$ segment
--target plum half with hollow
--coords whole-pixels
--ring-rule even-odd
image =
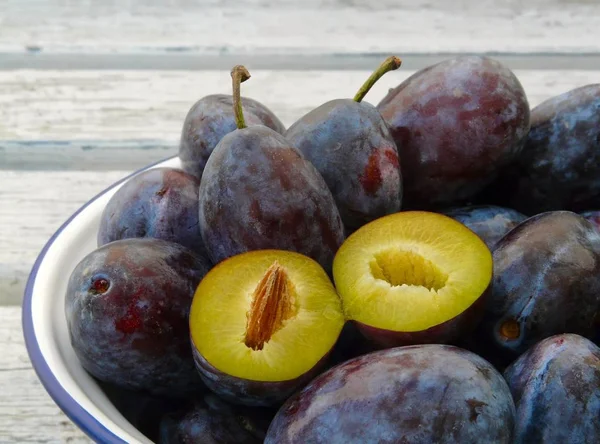
[[[417,211],[406,211],[383,217],[363,226],[348,238],[340,248],[334,260],[333,272],[336,288],[342,300],[346,318],[355,322],[360,331],[378,347],[382,348],[430,342],[445,343],[455,340],[476,326],[483,313],[483,300],[488,291],[492,277],[492,255],[485,243],[474,233],[462,224],[442,214]]]

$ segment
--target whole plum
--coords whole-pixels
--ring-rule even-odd
[[[69,279],[65,302],[65,312],[71,343],[82,366],[97,379],[131,390],[142,390],[155,394],[171,396],[188,396],[204,388],[193,362],[188,320],[191,304],[196,287],[209,269],[207,261],[179,244],[157,239],[146,238],[120,240],[105,245],[87,255],[74,269]]]
[[[506,194],[511,183],[516,184],[514,191],[510,194],[509,203],[511,207],[530,215],[550,210],[569,210],[577,212],[600,207],[600,83],[577,88],[543,102],[531,111],[531,128],[523,150],[508,176],[503,179],[502,184]]]
[[[574,444],[590,444],[600,442],[600,349],[587,339],[573,334],[563,334],[550,337],[537,343],[508,367],[504,374],[512,393],[517,408],[514,444],[538,443],[543,444],[565,443]]]
[[[156,238],[178,243],[200,254],[206,255],[200,232],[198,217],[198,192],[200,181],[193,176],[174,168],[161,167],[150,169],[138,174],[130,179],[118,189],[109,201],[102,214],[98,234],[98,247],[113,241],[129,238]]]
[[[519,155],[530,127],[530,111],[525,91],[516,76],[506,67],[489,57],[475,56],[459,56],[439,63],[417,72],[387,94],[377,107],[388,125],[395,141],[402,164],[402,174],[404,185],[403,208],[408,209],[430,209],[444,206],[464,204],[492,181],[502,167],[512,162]]]
[[[186,116],[182,129],[179,150],[179,156],[184,170],[200,179],[206,163],[213,150],[223,137],[237,128],[233,111],[233,95],[214,94],[203,97],[193,105]],[[264,125],[281,134],[285,131],[285,127],[277,117],[265,106],[259,102],[250,98],[242,97],[242,104],[248,125]]]
[[[301,391],[289,399],[279,410],[267,431],[265,444],[310,443],[346,444],[351,443],[512,443],[515,407],[508,387],[501,374],[482,358],[470,352],[449,345],[419,345],[387,349],[358,357],[337,366],[320,375]]]
[[[477,234],[486,244],[491,249],[503,236],[520,223],[527,219],[527,217],[513,209],[490,205],[474,205],[463,207],[453,208],[443,211],[444,214],[462,223]]]
[[[335,253],[344,239],[344,227],[333,196],[321,174],[289,141],[272,129],[258,125],[247,127],[239,100],[240,84],[251,77],[244,66],[235,66],[232,72],[238,129],[223,137],[208,160],[201,181],[199,192],[199,215],[201,234],[212,263],[218,263],[227,258],[247,251],[273,249],[294,251],[310,257],[320,263],[326,271],[330,272]]]
[[[160,423],[160,438],[158,442],[162,444],[200,443],[207,444],[262,444],[265,434],[273,414],[271,410],[254,407],[250,409],[238,406],[232,406],[213,394],[208,394],[194,402],[188,407],[164,416]]]
[[[312,110],[292,124],[285,133],[285,138],[303,154],[316,168],[323,177],[334,198],[344,224],[348,233],[377,218],[400,210],[402,198],[402,178],[400,170],[400,161],[395,143],[383,118],[374,106],[361,100],[371,87],[385,72],[396,69],[401,65],[400,59],[392,56],[386,59],[378,69],[367,80],[353,99],[341,99],[331,100]]]
[[[478,337],[486,342],[482,353],[489,361],[494,359],[485,353],[499,353],[508,361],[512,361],[540,340],[560,333],[574,333],[590,338],[595,334],[597,314],[600,310],[600,233],[593,224],[581,216],[568,211],[552,211],[531,217],[512,230],[497,243],[493,251],[494,273],[492,292],[487,301],[484,318],[480,324]]]

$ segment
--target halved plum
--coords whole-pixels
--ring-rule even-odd
[[[474,233],[461,223],[441,214],[417,211],[406,211],[380,218],[362,227],[347,239],[336,254],[333,269],[334,279],[347,319],[355,321],[360,331],[378,346],[382,348],[421,343],[451,342],[472,329],[482,317],[483,297],[487,294],[492,276],[492,255],[485,243]]]
[[[340,300],[330,279],[322,267],[315,261],[299,253],[277,250],[258,250],[234,256],[220,263],[208,273],[197,288],[190,313],[190,328],[196,365],[206,385],[223,398],[234,403],[250,405],[277,405],[312,379],[323,367],[342,330],[344,319]]]

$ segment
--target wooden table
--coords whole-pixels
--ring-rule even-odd
[[[252,79],[243,85],[243,94],[265,102],[287,126],[310,109],[330,99],[351,96],[376,65],[392,52],[404,58],[404,67],[385,76],[365,99],[375,105],[387,91],[416,70],[456,53],[489,51],[513,68],[525,88],[532,107],[551,96],[585,84],[600,82],[600,3],[590,0],[567,2],[558,0],[502,1],[378,1],[310,0],[301,2],[243,1],[238,2],[177,0],[160,7],[150,0],[124,2],[0,1],[0,443],[59,442],[90,442],[60,411],[45,392],[32,369],[22,340],[20,307],[25,281],[35,258],[47,239],[79,206],[119,178],[154,161],[176,154],[181,124],[190,106],[199,98],[210,93],[230,93],[229,67],[242,62],[251,70]]]

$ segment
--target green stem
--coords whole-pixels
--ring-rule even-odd
[[[244,117],[242,109],[242,104],[240,90],[240,84],[247,80],[251,77],[248,71],[244,66],[240,65],[235,65],[231,71],[232,82],[233,88],[233,109],[235,117],[236,124],[238,129],[242,129],[247,127]]]
[[[354,97],[354,101],[361,102],[366,95],[372,87],[383,75],[389,71],[395,70],[400,67],[402,62],[401,59],[395,56],[390,56],[380,65],[378,69],[371,74],[371,75],[361,87],[357,93]]]

